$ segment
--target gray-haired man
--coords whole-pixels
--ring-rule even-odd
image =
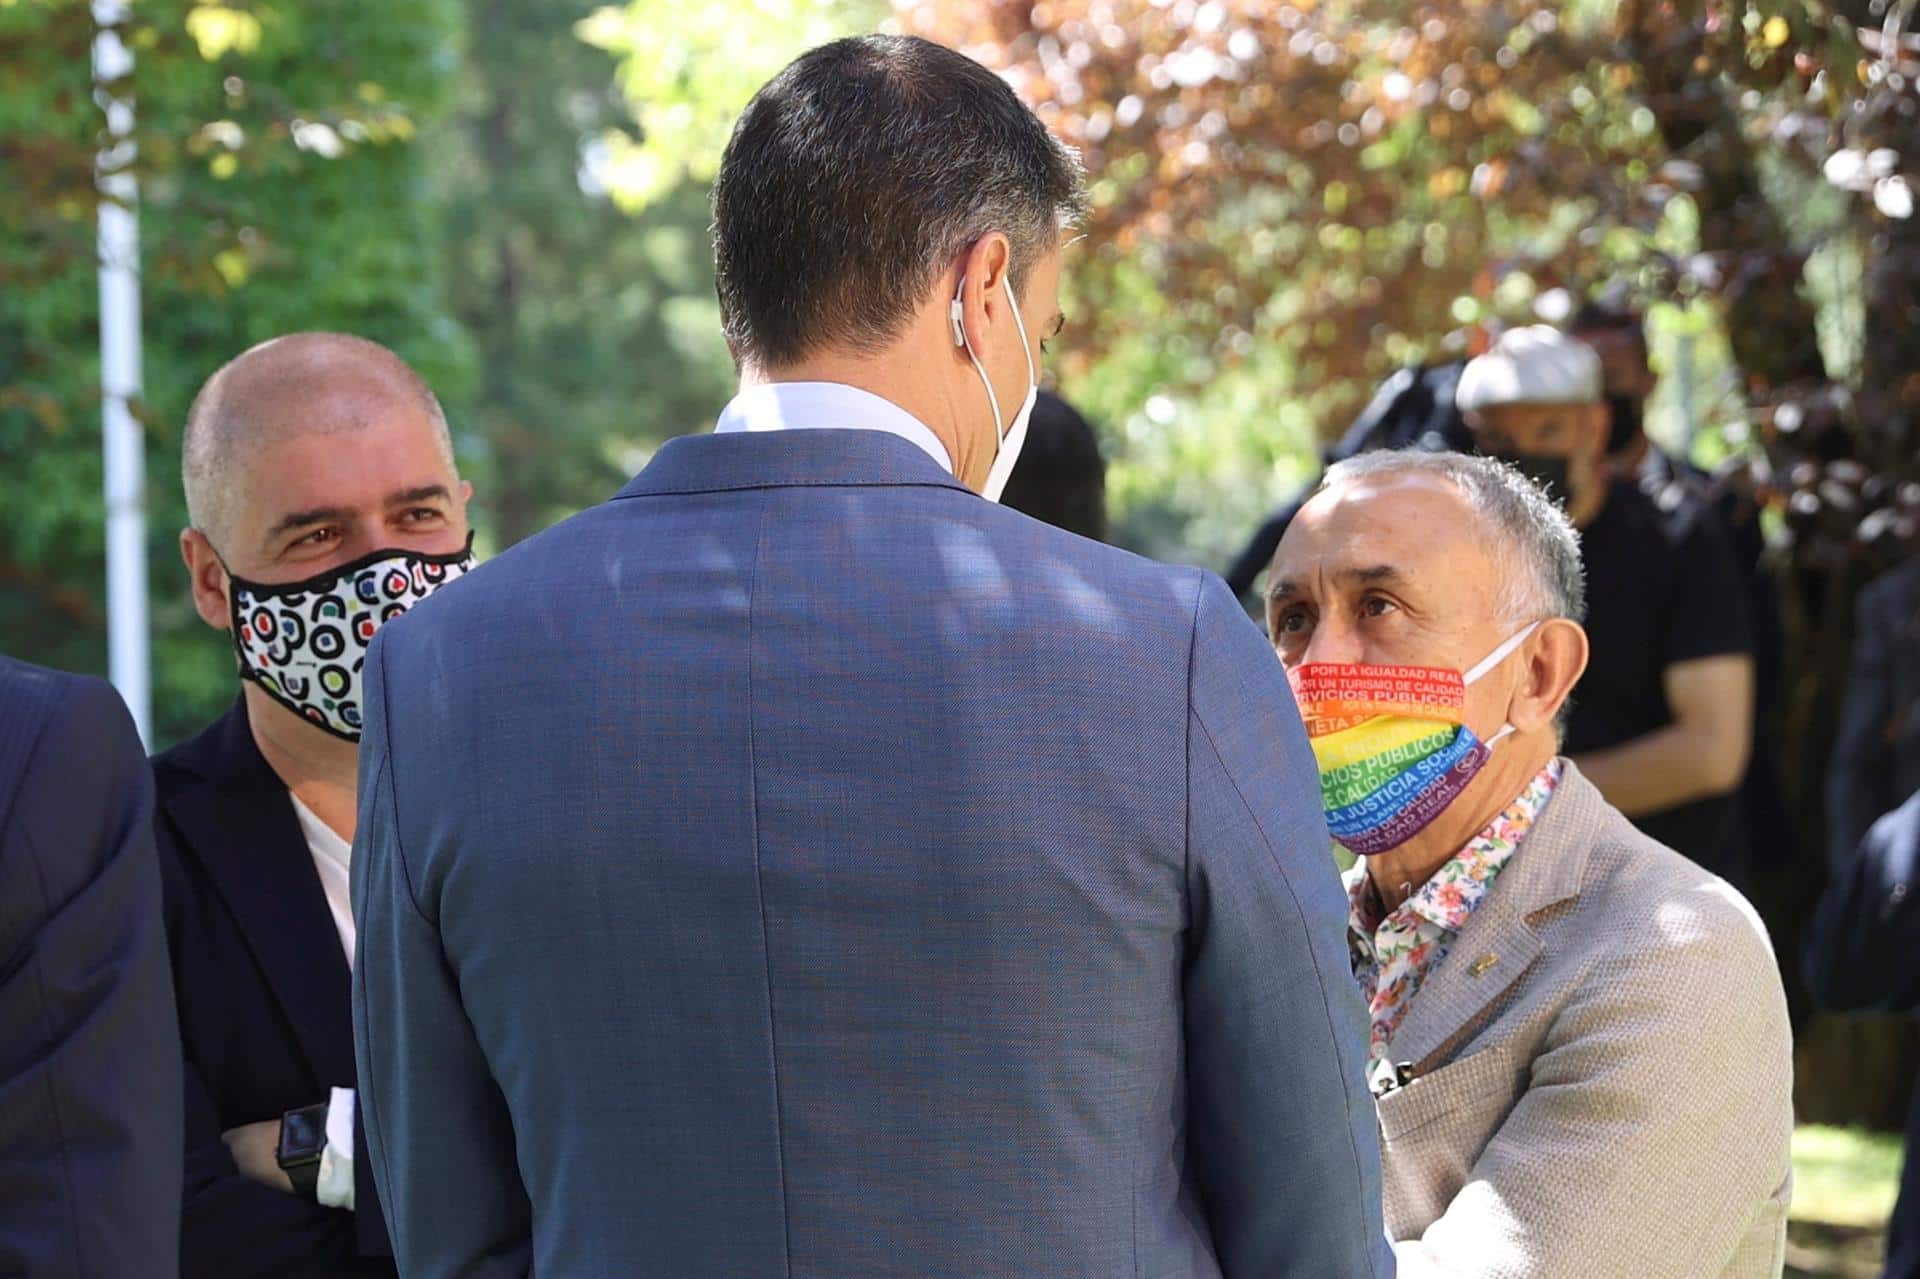
[[[1732,888],[1640,833],[1558,751],[1557,719],[1588,658],[1577,536],[1565,515],[1514,469],[1492,458],[1375,452],[1334,467],[1291,525],[1274,561],[1268,623],[1313,739],[1331,831],[1362,859],[1348,877],[1351,962],[1371,1011],[1370,1073],[1381,1122],[1387,1224],[1405,1276],[1747,1277],[1780,1274],[1789,1183],[1790,1041],[1780,981],[1760,923]]]

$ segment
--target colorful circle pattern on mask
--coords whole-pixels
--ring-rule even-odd
[[[260,585],[233,578],[236,649],[243,676],[253,680],[283,705],[338,736],[357,741],[363,724],[360,684],[366,652],[379,627],[401,615],[438,588],[470,571],[476,562],[469,547],[458,558],[434,557],[403,551],[388,552],[293,585]]]

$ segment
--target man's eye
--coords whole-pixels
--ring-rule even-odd
[[[1389,599],[1379,596],[1371,596],[1364,600],[1361,607],[1362,616],[1370,618],[1376,618],[1397,610],[1397,606]]]
[[[441,518],[441,512],[434,508],[415,508],[407,512],[405,519],[414,522],[425,522]]]
[[[1310,621],[1304,609],[1290,609],[1280,614],[1276,623],[1276,634],[1300,634],[1306,630]]]
[[[314,547],[323,546],[338,538],[338,531],[331,528],[314,529],[314,531],[296,540],[293,547]]]

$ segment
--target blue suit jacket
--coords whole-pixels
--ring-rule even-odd
[[[1844,1011],[1920,1012],[1920,792],[1899,807],[1871,825],[1853,857],[1838,869],[1809,923],[1803,958],[1803,974],[1814,1000],[1823,1007]],[[1910,1104],[1906,1135],[1908,1155],[1903,1166],[1899,1196],[1890,1223],[1884,1279],[1920,1279],[1920,1089]]]
[[[139,740],[120,697],[101,680],[60,674],[0,658],[0,1275],[36,1279],[171,1278],[175,1273],[180,1210],[180,1064],[161,915],[161,887],[151,828],[152,790]]]
[[[1364,1028],[1312,759],[1278,663],[1218,579],[1086,542],[979,499],[908,443],[881,433],[813,430],[676,439],[619,497],[513,549],[383,630],[373,649],[353,886],[359,936],[354,1006],[366,1129],[402,1272],[410,1276],[906,1276],[1386,1276],[1374,1119],[1364,1080]]]

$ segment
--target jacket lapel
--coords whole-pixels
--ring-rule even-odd
[[[321,1086],[348,1086],[354,1081],[349,969],[312,858],[286,788],[253,744],[243,698],[209,737],[207,752],[196,762],[206,784],[182,792],[167,805],[171,816],[219,890]]]
[[[1528,971],[1544,946],[1534,924],[1550,908],[1577,896],[1592,835],[1606,813],[1599,792],[1568,762],[1556,792],[1456,938],[1441,963],[1420,988],[1387,1048],[1390,1061],[1411,1063],[1415,1074],[1427,1073],[1479,1024],[1486,1011]]]

